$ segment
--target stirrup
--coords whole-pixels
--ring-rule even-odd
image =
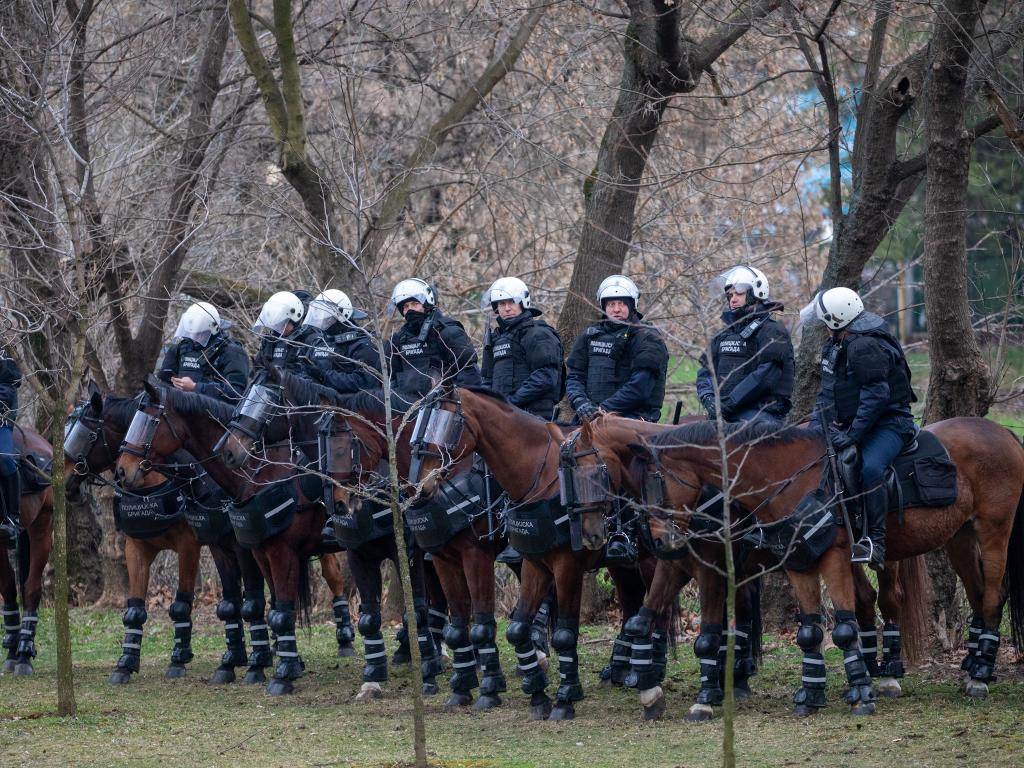
[[[873,557],[875,549],[872,539],[867,536],[862,536],[859,540],[852,544],[851,549],[851,563],[870,563]]]
[[[522,562],[522,555],[513,547],[509,544],[496,558],[496,562],[507,564],[516,564]]]

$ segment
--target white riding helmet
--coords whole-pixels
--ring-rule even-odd
[[[849,288],[839,287],[819,293],[816,299],[816,311],[818,319],[825,323],[831,330],[839,330],[846,327],[864,311],[864,306],[863,302],[857,293]]]
[[[749,291],[756,299],[763,300],[769,298],[770,292],[769,281],[763,272],[756,268],[747,266],[737,266],[726,273],[724,291],[733,290],[740,293]]]
[[[619,273],[605,278],[598,287],[597,294],[598,303],[603,307],[606,300],[632,298],[635,310],[640,293],[635,283],[629,278]]]
[[[348,295],[339,289],[326,289],[310,302],[303,324],[324,330],[337,322],[345,322],[351,319],[365,319],[367,316],[365,312],[355,309]]]
[[[523,281],[515,277],[503,277],[495,281],[483,294],[481,301],[481,309],[485,309],[489,305],[497,312],[497,302],[504,300],[511,300],[516,302],[525,310],[530,310],[532,303],[529,290]]]
[[[436,306],[437,298],[435,289],[427,282],[419,278],[410,278],[401,281],[394,287],[387,308],[388,316],[394,316],[400,305],[409,300],[417,300],[426,307]]]
[[[173,337],[191,340],[200,346],[205,347],[209,342],[210,338],[221,330],[221,320],[218,310],[211,304],[207,302],[195,302],[182,314]]]
[[[289,321],[297,325],[302,321],[305,309],[300,298],[290,291],[282,291],[274,294],[266,301],[252,330],[258,333],[267,330],[282,334]]]

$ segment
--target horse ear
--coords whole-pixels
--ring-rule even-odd
[[[91,391],[89,401],[90,405],[96,415],[101,414],[103,407],[103,399],[101,394],[98,389],[96,389]]]
[[[87,392],[91,399],[94,395],[101,394],[98,386],[94,380],[89,379],[87,386]]]
[[[153,377],[149,376],[143,383],[143,388],[150,400],[155,403],[159,403],[161,399],[158,387],[156,385]]]

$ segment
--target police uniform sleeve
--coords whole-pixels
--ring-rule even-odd
[[[493,366],[493,346],[491,338],[492,334],[492,330],[489,326],[485,331],[485,335],[484,342],[481,354],[481,378],[483,386],[488,388],[492,388]]]
[[[558,401],[560,394],[560,380],[562,360],[561,355],[561,347],[553,331],[545,326],[536,326],[523,336],[523,343],[530,374],[509,399],[514,405],[525,407],[536,401],[547,399]]]
[[[587,336],[584,331],[575,341],[566,362],[567,369],[566,390],[568,398],[574,410],[579,410],[580,406],[590,402],[587,390],[588,361],[587,357]]]
[[[696,391],[698,399],[702,402],[709,397],[714,399],[714,384],[711,371],[709,367],[707,353],[705,352],[700,355],[699,366],[700,364],[696,379]]]
[[[456,322],[452,322],[444,327],[440,332],[440,336],[445,346],[450,352],[453,358],[455,379],[456,384],[460,386],[481,386],[480,372],[477,363],[477,355],[471,341],[462,326]]]
[[[890,371],[891,361],[879,341],[868,336],[861,336],[854,339],[847,348],[847,368],[860,386],[859,403],[856,414],[847,433],[855,442],[859,442],[867,433],[890,404],[890,390],[887,380]]]
[[[659,333],[653,329],[639,331],[635,339],[630,374],[628,378],[611,397],[600,404],[605,411],[628,412],[644,408],[647,404],[656,387],[658,380],[666,375],[668,356],[667,349]]]
[[[381,386],[379,375],[380,365],[379,355],[370,343],[364,341],[356,344],[350,351],[352,363],[345,365],[350,370],[339,370],[334,364],[343,361],[336,355],[329,355],[325,358],[318,358],[317,363],[322,380],[326,385],[339,392],[346,393],[376,389]]]
[[[250,361],[243,347],[238,342],[229,342],[217,358],[216,365],[220,378],[215,381],[203,382],[197,385],[196,391],[229,402],[236,402],[241,399],[247,387],[250,370]]]

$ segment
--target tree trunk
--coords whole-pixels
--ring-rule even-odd
[[[103,590],[96,606],[122,608],[127,595],[129,586],[127,570],[125,563],[125,541],[124,534],[117,531],[114,524],[112,509],[113,493],[105,487],[96,493],[99,512],[97,523],[100,530],[101,543],[99,551],[101,557]]]

